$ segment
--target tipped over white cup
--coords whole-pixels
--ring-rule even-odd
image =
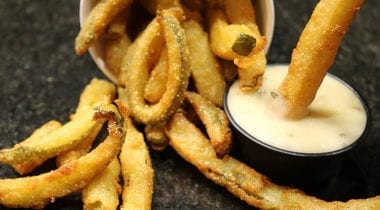
[[[271,43],[274,30],[275,18],[275,13],[273,0],[252,0],[255,8],[257,23],[259,27],[262,34],[266,37],[267,41],[266,52],[268,51]],[[100,39],[95,42],[92,47],[89,48],[89,52],[92,58],[100,70],[111,80],[116,83],[118,83],[117,76],[113,74],[111,70],[108,67],[104,60],[104,44],[102,39]],[[79,17],[80,25],[82,25],[84,21],[89,14],[91,10],[97,2],[96,0],[80,0],[79,13]]]

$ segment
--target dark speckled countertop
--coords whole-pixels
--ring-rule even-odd
[[[73,48],[74,39],[79,29],[78,16],[79,0],[60,1],[56,0],[0,0],[0,148],[9,147],[28,136],[36,127],[51,119],[57,119],[64,123],[75,109],[80,92],[92,77],[105,78],[87,54],[82,57],[75,55]],[[343,42],[335,62],[330,71],[347,81],[359,90],[367,101],[372,111],[372,129],[367,140],[354,151],[352,158],[345,160],[344,169],[325,184],[314,189],[302,189],[313,195],[329,200],[346,200],[350,198],[362,198],[380,194],[380,93],[380,86],[380,28],[378,24],[380,20],[380,1],[366,1],[353,23]],[[173,150],[168,149],[163,152],[151,152],[155,172],[155,181],[153,209],[246,209],[251,208],[220,187],[207,180],[194,168],[177,155]],[[275,1],[276,21],[275,31],[268,57],[269,63],[288,63],[291,52],[317,0],[288,0],[286,1]],[[73,195],[60,199],[46,208],[48,209],[80,209],[81,205],[78,195]],[[15,173],[7,166],[0,164],[0,177],[16,177]],[[4,209],[0,204],[0,209]]]

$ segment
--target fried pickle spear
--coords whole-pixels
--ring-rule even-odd
[[[104,106],[99,108],[94,114],[94,118],[98,119],[101,118],[108,120],[108,136],[102,143],[91,152],[80,158],[69,162],[61,166],[57,169],[43,174],[28,177],[4,179],[0,179],[0,203],[6,207],[21,208],[43,208],[49,202],[53,202],[55,198],[61,197],[82,189],[116,157],[120,150],[124,140],[123,119],[119,114],[115,106]]]
[[[83,209],[87,210],[98,209],[116,209],[119,204],[119,196],[121,193],[121,187],[119,182],[120,170],[120,165],[119,161],[116,157],[103,171],[96,175],[92,181],[82,189],[82,195]],[[64,164],[77,159],[87,154],[91,148],[93,142],[98,135],[101,128],[100,126],[99,129],[95,131],[84,140],[79,146],[72,150],[64,152],[60,154],[56,157],[56,162],[58,167]]]
[[[208,9],[209,34],[210,38],[210,45],[213,52],[218,56],[226,60],[233,60],[240,55],[232,50],[233,45],[239,35],[240,34],[244,34],[249,35],[253,37],[251,33],[249,28],[245,25],[229,24],[227,18],[226,14],[224,13],[223,9],[217,6],[213,6]]]
[[[236,24],[242,24],[247,26],[250,30],[255,40],[255,46],[250,53],[246,56],[240,57],[240,56],[235,59],[234,60],[235,65],[238,66],[238,73],[240,82],[240,86],[242,90],[250,91],[258,89],[262,83],[262,78],[265,71],[267,60],[266,62],[265,49],[267,41],[265,37],[261,35],[259,28],[256,22],[256,17],[254,8],[251,0],[225,0],[226,13],[230,22]],[[235,41],[233,47],[236,46],[237,43],[242,43],[242,47],[237,47],[244,49],[250,39],[249,38],[247,42],[245,38],[240,42],[239,41],[244,34],[240,34],[238,38]]]
[[[80,99],[78,105],[74,114],[70,116],[71,121],[76,119],[74,118],[80,118],[82,114],[86,114],[89,110],[101,105],[111,104],[115,97],[116,89],[114,85],[104,80],[100,80],[95,78],[90,81],[90,82],[84,89],[80,96]],[[59,166],[63,164],[68,161],[76,159],[82,156],[87,153],[91,148],[93,142],[98,135],[104,123],[99,123],[95,125],[91,133],[85,137],[83,139],[76,147],[71,150],[65,151],[58,154],[56,158],[57,165]]]
[[[116,90],[116,88],[114,84],[106,80],[95,78],[93,78],[85,87],[82,92],[79,99],[79,102],[75,111],[74,115],[71,116],[71,120],[75,120],[75,118],[79,117],[83,114],[88,113],[89,108],[94,109],[92,108],[100,106],[102,105],[111,104],[115,98]]]
[[[116,17],[113,20],[109,25],[108,29],[104,35],[104,59],[106,64],[109,68],[114,77],[118,78],[119,74],[120,74],[122,61],[131,43],[131,40],[127,32],[127,20],[130,15],[130,9],[128,6],[127,9],[123,11]]]
[[[90,134],[83,139],[81,143],[80,143],[74,148],[70,150],[59,153],[56,157],[56,166],[60,166],[67,162],[74,160],[88,153],[88,152],[91,148],[94,141],[98,135],[103,125],[99,123],[93,130]]]
[[[239,82],[240,86],[243,91],[250,91],[258,89],[262,83],[262,79],[266,66],[265,48],[266,44],[266,38],[261,35],[256,22],[255,13],[252,1],[248,0],[217,0],[215,1],[210,1],[211,5],[209,11],[210,39],[211,48],[215,54],[227,60],[233,60],[235,65],[238,66]]]
[[[221,67],[218,62],[209,45],[208,36],[199,23],[193,20],[190,20],[183,23],[183,28],[184,28],[189,47],[191,59],[189,59],[192,77],[195,83],[196,89],[201,95],[220,107],[222,106],[222,100],[224,92],[226,85],[223,76],[221,72]]]
[[[112,160],[112,161],[102,172],[95,176],[95,178],[82,190],[82,194],[83,210],[92,210],[103,209],[116,210],[119,204],[119,196],[121,193],[121,187],[119,183],[119,178],[121,170],[119,161],[117,157]]]
[[[80,31],[75,40],[75,50],[78,55],[83,55],[100,36],[104,33],[107,26],[118,14],[132,2],[132,0],[100,0],[92,9],[90,13],[84,22]]]
[[[227,16],[228,21],[233,24],[242,24],[247,26],[255,39],[255,46],[250,53],[257,53],[265,49],[266,43],[266,37],[262,36],[256,21],[256,16],[254,7],[251,0],[223,0],[225,9],[225,12]],[[242,59],[243,60],[249,60],[249,57],[237,57],[238,60]]]
[[[59,122],[54,120],[51,120],[44,124],[40,127],[35,130],[29,137],[21,142],[22,143],[16,144],[19,146],[31,144],[34,142],[38,141],[45,136],[48,135],[61,127],[63,125]],[[14,169],[17,172],[22,175],[30,172],[38,166],[42,164],[45,160],[39,160],[39,161],[24,163],[10,163],[10,164]],[[3,153],[4,149],[0,151],[0,162],[4,162],[2,160],[4,157],[2,153]]]
[[[208,135],[210,139],[210,142],[217,155],[217,157],[221,158],[229,152],[231,148],[232,142],[232,133],[229,127],[229,122],[223,110],[222,110],[216,106],[210,101],[206,99],[200,95],[194,92],[187,91],[185,94],[186,98],[194,108],[195,111],[202,122],[205,126]]]
[[[120,153],[119,158],[121,163],[122,177],[124,182],[122,196],[122,202],[121,209],[144,209],[149,210],[151,208],[153,189],[153,180],[154,174],[148,149],[145,143],[143,134],[137,130],[130,119],[125,121],[126,133],[125,140]],[[119,108],[124,109],[123,104],[120,100],[118,103]]]
[[[163,150],[168,146],[169,140],[165,132],[165,128],[167,120],[163,121],[161,121],[156,123],[146,124],[144,130],[145,137],[146,139],[150,144],[151,148],[157,151],[161,151]],[[126,108],[127,103],[128,105],[126,94],[126,90],[123,88],[119,88],[118,91],[118,99],[116,100],[117,104],[121,103],[119,107],[125,107],[128,111],[128,108]]]
[[[132,50],[128,51],[125,65],[122,68],[122,81],[125,81],[128,105],[132,117],[139,122],[146,124],[153,123],[165,120],[173,114],[180,105],[184,97],[184,93],[187,88],[190,75],[190,69],[188,64],[189,54],[184,32],[178,19],[182,18],[180,9],[170,9],[168,10],[163,10],[147,27],[132,45]],[[150,52],[157,54],[161,45],[156,43],[165,41],[168,51],[168,76],[166,84],[166,91],[158,102],[151,105],[146,103],[144,96],[144,90],[149,74]],[[160,39],[161,28],[165,39]]]
[[[186,118],[183,114],[178,112],[173,117],[166,131],[170,139],[170,144],[176,151],[181,156],[186,160],[199,169],[200,172],[215,183],[224,187],[234,195],[251,205],[263,209],[357,209],[376,209],[380,208],[380,196],[364,199],[350,200],[346,202],[335,201],[331,202],[327,202],[305,194],[301,191],[295,189],[279,186],[271,182],[268,178],[241,162],[227,155],[222,159],[217,158],[213,149],[208,140],[201,131],[190,122]]]
[[[93,116],[95,112],[94,108],[102,105],[111,103],[115,94],[115,88],[113,84],[103,80],[93,79],[85,88],[81,95],[77,110],[70,121],[54,131],[49,133],[41,138],[20,143],[11,148],[0,150],[0,162],[13,165],[17,165],[19,173],[23,174],[31,172],[36,167],[48,159],[53,157],[61,153],[75,148],[85,140],[103,125],[104,121],[103,119],[93,120]]]
[[[116,209],[119,204],[119,196],[121,193],[121,187],[119,182],[120,170],[120,165],[119,161],[116,157],[103,171],[96,175],[92,181],[84,187],[82,191],[82,195],[83,209],[87,210],[98,209]],[[82,143],[78,147],[73,150],[68,151],[58,155],[56,158],[57,166],[65,165],[64,164],[77,159],[87,154],[91,147],[94,140],[98,134],[99,131],[95,131]]]
[[[321,0],[316,6],[300,37],[296,47],[293,51],[289,68],[288,73],[280,86],[280,94],[286,107],[284,111],[286,116],[293,118],[301,118],[308,114],[308,106],[312,103],[326,73],[333,63],[342,39],[348,30],[349,26],[364,0],[352,0],[348,1],[342,0]]]
[[[119,196],[121,193],[121,187],[119,182],[120,170],[120,163],[116,157],[103,171],[96,175],[92,181],[84,187],[82,191],[82,195],[83,209],[87,210],[98,209],[116,209],[119,204]],[[91,135],[76,148],[58,155],[56,158],[56,162],[58,166],[64,165],[64,164],[77,159],[87,154],[91,148],[92,144],[99,132],[100,131],[94,131]]]
[[[154,68],[151,70],[150,75],[144,90],[144,98],[148,101],[153,104],[158,102],[166,91],[166,86],[168,75],[168,60],[167,49],[165,45],[162,50],[159,58]]]
[[[121,187],[119,183],[120,169],[120,165],[119,161],[116,157],[103,171],[96,175],[92,181],[83,188],[82,193],[83,209],[87,210],[98,209],[116,209],[119,204],[119,196],[121,192]],[[79,145],[75,149],[68,151],[64,152],[56,157],[56,162],[58,167],[64,165],[64,164],[77,159],[87,154],[90,149],[91,149],[93,142],[98,135],[101,128],[100,126]]]

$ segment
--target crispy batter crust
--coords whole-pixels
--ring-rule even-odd
[[[288,73],[286,77],[280,86],[280,93],[285,103],[283,104],[287,107],[285,115],[294,118],[300,118],[306,116],[308,106],[312,103],[327,71],[333,63],[342,40],[345,34],[348,30],[349,26],[364,0],[321,0],[317,5],[302,33],[292,55]]]
[[[276,185],[263,175],[236,159],[228,155],[221,159],[217,158],[209,141],[198,128],[189,121],[186,118],[182,113],[176,113],[173,117],[166,130],[170,140],[170,144],[176,151],[181,156],[186,160],[199,169],[200,172],[215,183],[224,187],[237,197],[256,207],[266,209],[380,209],[380,196],[364,199],[351,200],[347,202],[333,201],[335,202],[327,202],[312,196],[308,196],[299,190]]]

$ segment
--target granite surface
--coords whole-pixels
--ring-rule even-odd
[[[92,61],[89,55],[79,56],[75,55],[73,48],[74,39],[79,30],[78,15],[79,0],[33,0],[0,0],[0,148],[9,147],[28,136],[36,127],[51,119],[56,119],[64,123],[74,110],[78,101],[79,94],[92,77],[106,78]],[[342,44],[335,62],[330,71],[347,81],[360,91],[372,110],[372,127],[368,139],[355,150],[351,158],[347,159],[339,173],[325,184],[313,189],[302,189],[313,195],[329,200],[342,200],[380,195],[380,96],[379,92],[380,88],[380,28],[377,24],[380,20],[380,1],[366,1],[354,21]],[[250,209],[246,204],[233,196],[224,189],[207,180],[193,167],[187,163],[172,150],[168,149],[163,152],[151,152],[155,172],[155,183],[153,209]],[[299,35],[317,0],[288,0],[286,1],[275,1],[276,21],[275,31],[268,57],[268,63],[288,63],[292,50],[296,44]],[[81,203],[78,194],[73,194],[47,206],[47,209],[81,209]],[[17,176],[10,167],[0,164],[0,178]],[[49,164],[40,171],[49,169]],[[0,209],[6,209],[1,204]]]

